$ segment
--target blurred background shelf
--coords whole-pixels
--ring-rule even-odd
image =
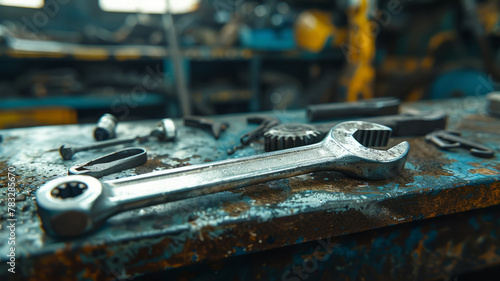
[[[107,99],[115,95],[146,95],[157,106],[153,110],[148,103],[129,102],[127,118],[136,119],[161,116],[181,117],[188,108],[190,114],[205,115],[296,109],[313,104],[386,96],[394,96],[406,101],[483,95],[500,89],[500,2],[492,0],[402,0],[398,1],[262,0],[249,1],[231,0],[208,0],[172,1],[174,14],[167,13],[164,0],[146,0],[115,5],[109,0],[69,1],[61,2],[36,0],[38,4],[31,8],[18,4],[0,5],[0,90],[2,97],[0,109],[18,107],[43,107],[52,103],[73,108],[78,111],[78,119],[83,120],[106,109],[110,113],[120,115]]]

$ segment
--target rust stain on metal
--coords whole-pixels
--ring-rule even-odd
[[[422,172],[410,171],[411,175],[420,175],[425,174],[425,175],[437,177],[442,176],[453,176],[453,174],[443,168],[457,160],[447,159],[444,155],[444,153],[433,145],[427,143],[423,137],[418,138],[413,138],[408,140],[411,146],[407,161],[423,171]],[[393,145],[397,142],[393,143],[388,145]],[[408,172],[408,169],[404,170]]]
[[[413,214],[418,217],[420,215],[426,218],[430,218],[452,213],[461,212],[473,209],[482,208],[493,206],[498,204],[497,200],[500,198],[500,182],[494,182],[487,185],[469,185],[458,188],[445,189],[431,195],[425,194],[420,194],[416,195],[411,198],[398,198],[398,200],[390,199],[378,203],[395,214]]]
[[[477,168],[481,167],[482,168],[487,168],[498,171],[500,174],[500,164],[497,162],[492,161],[488,161],[488,163],[485,162],[484,164],[477,166]],[[475,165],[474,167],[476,167]]]
[[[136,168],[135,167],[135,172],[137,175],[144,174],[152,172],[157,169],[160,168],[170,169],[180,167],[191,165],[189,162],[192,159],[190,158],[181,159],[177,158],[171,158],[172,161],[175,161],[179,163],[177,164],[167,164],[162,161],[164,159],[168,159],[170,155],[164,155],[160,156],[157,156],[150,159],[143,165]],[[192,157],[195,158],[197,157]]]
[[[459,125],[457,129],[464,130],[468,130],[474,132],[492,133],[497,134],[499,133],[498,128],[498,119],[489,116],[479,115],[470,115],[463,119]]]
[[[298,193],[308,191],[320,191],[339,192],[343,192],[352,191],[352,188],[358,185],[365,185],[365,183],[359,180],[348,178],[342,174],[337,172],[322,172],[318,173],[315,173],[308,175],[289,179],[289,183],[292,193]]]
[[[269,184],[259,184],[237,189],[229,191],[233,193],[241,194],[241,196],[246,196],[256,201],[251,204],[258,206],[261,205],[272,204],[276,204],[284,201],[292,194],[287,187],[288,185],[285,183],[289,180],[280,180],[280,188],[270,188]]]
[[[148,160],[145,164],[135,168],[135,172],[137,175],[149,173],[153,171],[159,167],[162,167],[166,165],[161,162],[162,157],[154,157],[156,158],[148,159]]]
[[[55,272],[62,272],[57,277],[58,280],[74,280],[74,276],[79,276],[81,272],[84,272],[85,277],[94,280],[110,280],[110,276],[102,269],[102,259],[97,258],[100,257],[105,258],[103,254],[107,257],[111,256],[105,245],[100,246],[91,246],[85,247],[79,251],[74,250],[70,250],[67,248],[56,250],[53,254],[44,256],[36,259],[34,263],[33,270],[36,274],[32,275],[28,280],[53,280]],[[96,257],[95,262],[91,264],[82,262],[80,255],[81,253],[85,253],[87,255]],[[63,273],[61,270],[61,265],[65,270]]]
[[[491,167],[498,171],[500,171],[500,164],[496,164],[498,165],[490,165]]]
[[[226,202],[223,205],[223,210],[229,214],[229,216],[233,216],[236,217],[249,210],[251,206],[245,202],[241,201],[239,201],[234,203]]]
[[[499,175],[500,173],[500,172],[491,169],[485,168],[480,168],[476,169],[469,169],[469,172],[474,174],[491,175]]]
[[[490,171],[484,171],[487,173],[484,173],[480,171],[469,171],[472,173],[477,173],[487,175],[495,175],[500,174],[500,164],[496,163],[498,162],[489,161],[488,163],[481,163],[473,162],[467,163],[467,164],[476,168],[482,168],[488,170],[492,170]]]
[[[172,160],[177,162],[180,164],[178,165],[173,165],[173,167],[180,167],[184,166],[189,165],[189,161],[191,160],[191,157],[187,157],[189,158],[182,158],[184,159],[176,158],[172,158]]]
[[[7,177],[7,173],[4,172],[9,168],[7,167],[9,167],[6,161],[0,161],[0,178]],[[6,184],[5,186],[7,186]]]

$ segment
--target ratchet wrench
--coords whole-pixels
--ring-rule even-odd
[[[405,141],[387,150],[378,150],[363,146],[360,142],[376,147],[386,146],[391,134],[391,128],[378,124],[359,121],[343,122],[334,127],[322,142],[302,147],[210,163],[183,167],[115,180],[101,181],[89,176],[76,175],[56,179],[45,184],[37,191],[36,198],[38,213],[47,234],[58,237],[71,237],[81,235],[95,229],[113,215],[120,212],[195,197],[259,183],[320,171],[337,171],[356,178],[376,180],[393,177],[403,169],[409,149],[409,143]]]

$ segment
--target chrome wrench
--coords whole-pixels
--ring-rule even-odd
[[[56,179],[45,184],[37,191],[36,200],[39,215],[43,227],[50,236],[67,237],[77,236],[93,230],[114,214],[125,211],[199,196],[264,182],[320,171],[338,171],[355,178],[376,180],[389,178],[402,171],[409,149],[409,143],[405,141],[387,150],[379,150],[368,148],[363,145],[378,147],[387,145],[392,129],[378,124],[359,121],[343,122],[334,127],[322,142],[312,145],[235,159],[178,168],[115,180],[101,181],[89,176],[76,175]]]

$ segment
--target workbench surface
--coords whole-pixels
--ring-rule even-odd
[[[449,128],[460,130],[465,137],[480,141],[498,152],[492,160],[479,158],[462,149],[445,152],[425,142],[424,137],[392,139],[392,145],[407,139],[412,147],[404,170],[399,176],[389,180],[373,181],[351,179],[335,172],[314,173],[171,203],[130,211],[116,215],[97,231],[76,239],[58,240],[45,235],[37,215],[35,191],[44,183],[66,175],[69,167],[114,151],[119,148],[109,148],[94,152],[83,152],[74,156],[73,160],[63,161],[56,150],[61,144],[84,145],[93,142],[92,136],[93,124],[2,130],[3,142],[0,146],[0,275],[20,279],[24,278],[58,280],[62,278],[88,280],[110,280],[138,276],[146,273],[196,264],[200,261],[217,261],[232,257],[295,245],[330,237],[338,237],[430,218],[494,206],[500,204],[500,120],[484,114],[485,102],[477,98],[405,104],[404,109],[444,110],[449,113]],[[217,141],[206,131],[186,127],[178,120],[178,138],[177,142],[163,143],[152,141],[139,146],[148,150],[148,161],[145,165],[102,178],[113,179],[177,167],[263,153],[263,143],[259,142],[230,156],[225,152],[237,144],[241,135],[253,129],[257,125],[247,125],[244,114],[213,117],[217,120],[230,122],[230,127]],[[405,234],[396,231],[384,240],[386,244],[402,245],[411,252],[391,253],[392,261],[380,260],[358,272],[347,275],[345,279],[357,279],[358,274],[371,274],[396,265],[394,259],[407,259],[406,264],[422,265],[421,259],[434,255],[432,244],[442,230],[421,228]],[[10,229],[7,199],[8,169],[14,170],[17,192],[15,217],[15,236],[16,274],[7,273]],[[499,247],[485,248],[462,245],[449,245],[453,255],[460,257],[465,253],[479,265],[500,263]],[[117,136],[122,137],[148,134],[159,120],[119,123]],[[489,224],[491,234],[480,242],[497,245],[499,219],[489,223],[487,215],[484,221],[470,219],[464,223],[474,230]],[[306,122],[304,110],[262,113],[278,117],[283,122]],[[350,251],[358,246],[338,243],[334,252],[348,260]],[[281,257],[288,263],[294,263],[294,255]],[[392,278],[398,279],[399,273],[393,272]],[[447,263],[445,258],[436,262]]]

